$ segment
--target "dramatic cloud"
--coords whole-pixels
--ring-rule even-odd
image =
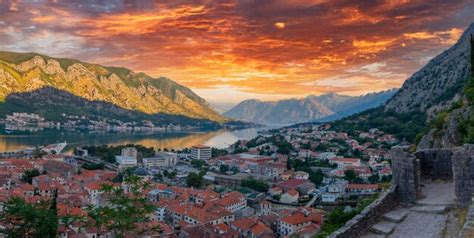
[[[33,51],[60,57],[71,57],[107,65],[124,66],[156,76],[165,76],[190,87],[211,102],[236,102],[246,98],[275,99],[333,92],[355,95],[400,86],[409,75],[422,66],[429,59],[456,42],[462,32],[474,19],[474,2],[467,0],[446,1],[442,0],[377,0],[363,1],[327,0],[238,0],[200,1],[108,0],[100,1],[48,0],[30,1],[0,0],[0,50]]]

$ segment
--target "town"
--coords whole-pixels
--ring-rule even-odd
[[[12,199],[21,199],[24,203],[39,204],[45,201],[54,201],[57,209],[57,234],[61,237],[76,237],[81,234],[91,237],[112,237],[117,234],[118,226],[98,223],[97,209],[113,204],[110,187],[114,191],[122,191],[124,199],[141,195],[153,209],[143,211],[144,219],[134,221],[124,234],[142,237],[282,237],[294,236],[303,237],[325,236],[338,228],[377,197],[378,193],[388,187],[392,174],[388,150],[394,145],[404,145],[393,136],[375,128],[358,132],[351,136],[344,132],[334,132],[329,124],[295,126],[263,131],[257,137],[247,141],[240,140],[226,149],[218,149],[200,145],[178,151],[162,148],[148,148],[138,145],[108,146],[85,146],[68,153],[61,153],[65,144],[40,148],[13,158],[0,159],[1,212],[11,211]],[[137,178],[138,182],[149,186],[137,188],[140,192],[135,195],[130,178]],[[2,226],[8,228],[12,226],[3,221]],[[334,216],[348,218],[341,221]],[[82,217],[76,220],[66,219],[72,217]]]
[[[156,125],[152,122],[148,120],[138,121],[124,121],[116,119],[98,118],[91,118],[87,116],[67,115],[69,114],[62,113],[60,118],[56,120],[48,120],[35,113],[16,112],[6,116],[4,120],[0,120],[0,124],[4,124],[6,133],[11,133],[15,131],[37,132],[46,129],[60,129],[68,131],[110,132],[117,132],[121,133],[130,132],[158,132],[170,130],[176,131],[197,129],[199,127],[188,125],[183,125],[170,123],[166,125]]]

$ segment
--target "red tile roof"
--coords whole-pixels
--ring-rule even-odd
[[[289,179],[289,180],[281,182],[277,185],[280,187],[295,188],[296,188],[301,185],[308,181],[307,180],[297,179]]]
[[[292,189],[290,190],[286,193],[294,197],[299,195],[298,191],[294,190],[296,189]]]

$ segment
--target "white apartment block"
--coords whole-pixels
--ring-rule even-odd
[[[143,166],[149,168],[168,167],[172,167],[176,165],[178,159],[177,154],[169,152],[156,152],[155,157],[147,158],[143,158]]]
[[[211,147],[202,145],[196,145],[191,148],[191,157],[192,159],[207,160],[211,158],[211,152],[212,154]]]

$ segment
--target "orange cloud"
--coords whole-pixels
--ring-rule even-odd
[[[408,39],[423,40],[428,40],[435,39],[439,40],[444,44],[453,44],[458,40],[461,35],[463,31],[463,29],[457,28],[453,28],[451,29],[446,31],[430,32],[425,32],[427,31],[421,32],[406,33],[405,32],[404,37]]]
[[[285,23],[281,22],[277,22],[274,24],[276,28],[281,29],[285,28]]]
[[[225,100],[240,100],[252,96],[265,98],[300,97],[310,94],[337,92],[354,95],[400,86],[407,77],[425,63],[427,58],[431,57],[455,42],[473,17],[469,10],[474,8],[472,1],[464,0],[447,1],[393,0],[374,2],[367,1],[291,0],[247,1],[224,0],[220,1],[131,1],[127,3],[108,4],[106,0],[93,3],[72,0],[43,3],[31,1],[13,1],[0,10],[0,41],[4,50],[38,51],[55,56],[76,58],[101,64],[123,66],[155,76],[166,76],[215,99],[217,95],[223,96],[221,90],[229,90],[228,95],[240,95]]]

